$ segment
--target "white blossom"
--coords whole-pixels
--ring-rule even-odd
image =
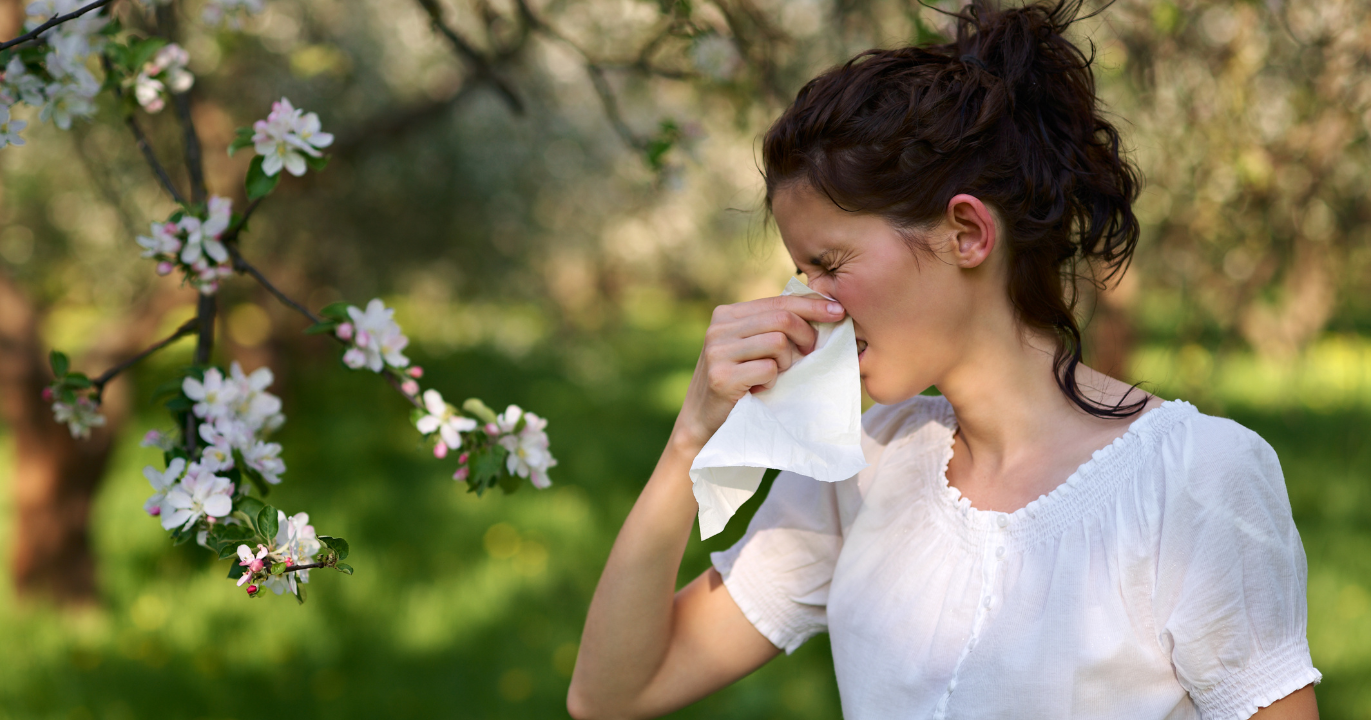
[[[186,234],[186,239],[179,258],[186,265],[192,265],[206,254],[217,263],[225,263],[230,256],[219,238],[227,228],[231,214],[228,210],[231,203],[227,198],[211,197],[209,217],[205,220],[189,215],[183,216],[177,224],[178,229]]]
[[[307,564],[321,550],[322,546],[309,522],[308,514],[303,512],[290,517],[278,509],[278,532],[274,540],[274,553],[294,565]],[[287,591],[292,593],[296,592],[297,575],[299,582],[308,582],[308,570],[270,575],[261,584],[279,595]]]
[[[285,462],[278,457],[282,449],[281,444],[256,440],[242,452],[245,464],[262,475],[264,480],[271,484],[279,484],[281,480],[280,475],[286,471]]]
[[[292,105],[288,99],[283,97],[280,101],[273,103],[272,110],[266,119],[255,122],[252,140],[257,154],[263,157],[262,170],[267,176],[275,176],[283,169],[297,177],[303,175],[308,167],[304,155],[321,157],[321,149],[332,144],[333,135],[321,132],[320,121],[315,113],[306,114]]]
[[[284,417],[280,412],[282,405],[280,398],[265,391],[274,382],[274,376],[270,368],[262,367],[246,375],[237,361],[231,364],[229,382],[235,387],[233,412],[239,418],[254,432],[272,432],[284,422]]]
[[[447,404],[438,391],[430,389],[423,392],[423,401],[427,414],[417,420],[416,425],[421,434],[428,435],[437,431],[446,447],[453,450],[461,448],[460,433],[474,430],[478,425],[475,420],[458,414],[451,405]]]
[[[180,483],[169,489],[162,503],[161,520],[164,529],[171,530],[178,527],[188,529],[203,516],[220,517],[228,515],[232,509],[233,484],[226,478],[218,476],[192,462]]]
[[[151,77],[144,73],[140,73],[135,79],[133,88],[136,101],[149,113],[158,113],[166,106],[161,94],[164,86],[161,81]]]
[[[145,249],[140,256],[144,258],[174,257],[181,249],[182,243],[177,234],[179,230],[176,224],[170,223],[151,223],[150,236],[137,236],[136,243]]]
[[[150,515],[156,516],[160,514],[162,503],[169,489],[175,485],[181,477],[186,467],[186,461],[182,458],[173,458],[164,471],[159,471],[153,466],[149,465],[144,468],[144,474],[151,484],[155,493],[145,502],[144,509]]]
[[[98,86],[92,87],[79,83],[50,83],[46,89],[47,99],[40,112],[40,121],[51,121],[62,130],[70,129],[73,118],[92,116],[95,109],[92,99],[98,90]]]
[[[353,347],[345,351],[342,359],[345,365],[352,369],[359,369],[367,365],[367,355],[359,348]]]
[[[65,423],[74,438],[89,439],[91,428],[103,426],[107,420],[99,413],[96,404],[87,397],[79,397],[75,403],[67,403],[59,401],[53,403],[53,411],[55,420],[60,423]]]
[[[394,309],[385,307],[381,299],[372,299],[364,311],[352,306],[347,307],[347,311],[355,326],[354,345],[364,353],[367,367],[375,372],[380,372],[386,364],[396,368],[403,368],[409,365],[409,359],[400,353],[408,345],[408,338],[402,334],[400,326],[392,320]]]
[[[9,107],[0,106],[0,148],[10,145],[20,146],[25,144],[25,140],[19,134],[28,124],[23,120],[11,119]]]
[[[186,396],[197,403],[191,408],[198,418],[213,420],[230,416],[238,400],[236,396],[237,388],[235,384],[226,382],[221,372],[216,368],[211,368],[205,371],[203,381],[188,376],[182,383],[182,389]]]
[[[44,85],[42,79],[29,72],[20,58],[16,56],[11,58],[4,70],[2,91],[13,96],[13,98],[35,107],[43,105],[45,101],[43,93]]]
[[[549,443],[545,430],[547,421],[532,413],[522,411],[512,404],[499,418],[497,425],[505,433],[497,442],[509,452],[506,461],[507,470],[512,474],[529,479],[536,488],[545,488],[552,484],[546,470],[557,465],[549,450]],[[521,416],[524,421],[524,427],[518,434],[512,434],[512,429]]]

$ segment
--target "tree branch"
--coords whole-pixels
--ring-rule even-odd
[[[90,12],[109,4],[115,0],[95,0],[95,1],[68,14],[51,18],[30,31],[9,41],[0,44],[0,51],[35,40],[46,31],[61,24],[80,17]]]
[[[181,338],[194,333],[198,330],[199,322],[199,317],[192,317],[180,326],[174,333],[142,351],[136,355],[110,368],[92,381],[92,385],[96,392],[97,403],[103,392],[104,386],[120,373]]]
[[[629,147],[640,152],[646,149],[649,141],[633,132],[624,119],[620,111],[617,98],[605,75],[604,67],[575,42],[537,16],[525,0],[515,0],[521,16],[530,27],[562,43],[581,57],[608,119],[616,132]]]
[[[256,268],[244,259],[236,244],[225,241],[225,245],[232,259],[234,268],[237,272],[250,275],[264,288],[282,303],[305,317],[316,325],[324,321],[300,303],[291,298],[275,286]],[[421,401],[403,391],[401,381],[393,373],[386,369],[380,373],[392,387],[416,407],[422,407]],[[349,344],[331,333],[330,337],[345,346]]]
[[[525,111],[523,102],[507,82],[496,74],[490,62],[467,41],[444,21],[442,8],[436,0],[415,0],[429,17],[434,28],[447,39],[454,49],[473,69],[475,75],[493,86],[515,115],[522,115]]]
[[[157,157],[133,112],[126,115],[126,123],[134,136],[136,145],[143,155],[150,168],[158,179],[162,186],[177,203],[184,206],[186,203]],[[107,76],[112,72],[112,64],[107,54],[101,54],[101,61]],[[116,82],[113,88],[116,98],[122,99],[123,92]]]

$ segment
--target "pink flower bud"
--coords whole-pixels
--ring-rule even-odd
[[[486,433],[491,436],[499,435],[499,430],[497,426],[493,423],[488,423],[483,428]]]
[[[148,510],[148,515],[155,517],[160,516],[161,512],[160,506],[154,506]]]
[[[253,559],[247,565],[249,572],[254,573],[261,572],[265,566],[264,561],[260,559]]]
[[[218,522],[217,518],[211,515],[206,515],[206,520],[207,524],[212,525]]]
[[[463,465],[467,464],[469,457],[469,453],[464,452],[459,455],[458,460],[459,464]]]
[[[340,340],[349,341],[353,338],[354,332],[354,326],[350,323],[345,322],[337,327],[335,333]]]
[[[160,276],[165,276],[170,274],[174,269],[174,264],[169,261],[162,261],[157,264],[156,269],[156,273]]]
[[[410,377],[417,379],[422,378],[424,373],[423,368],[420,366],[414,365],[407,369],[406,373],[407,372]]]
[[[361,348],[366,348],[371,344],[372,338],[369,332],[363,330],[356,333],[355,342],[356,345]]]
[[[413,380],[407,380],[401,383],[401,389],[406,395],[413,396],[419,393],[419,384]]]
[[[459,481],[465,481],[469,475],[469,467],[463,466],[456,470],[453,476],[453,479]]]
[[[248,596],[254,596],[258,591],[258,586],[254,584],[250,584],[246,589]]]
[[[45,402],[52,402],[54,398],[54,390],[50,387],[45,387],[41,392],[42,397]]]
[[[291,567],[295,565],[295,561],[291,558],[284,558],[284,563],[287,567]]]
[[[434,454],[436,458],[441,459],[445,458],[449,451],[449,447],[441,440],[434,446]]]

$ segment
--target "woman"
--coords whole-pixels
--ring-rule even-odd
[[[768,204],[788,251],[812,288],[838,302],[784,296],[718,308],[667,449],[621,530],[592,602],[567,703],[574,718],[656,717],[722,688],[820,631],[828,630],[846,718],[1315,718],[1314,670],[1306,642],[1305,561],[1274,452],[1253,432],[1180,401],[1163,401],[1080,364],[1080,333],[1072,312],[1075,263],[1084,262],[1109,279],[1126,267],[1136,242],[1136,171],[1119,153],[1119,135],[1098,109],[1088,59],[1062,35],[1080,2],[999,10],[977,3],[959,14],[957,38],[946,45],[865,53],[811,81],[766,135],[763,152]],[[770,383],[816,342],[811,322],[834,322],[847,315],[855,322],[863,387],[878,404],[863,416],[863,449],[870,468],[831,485],[782,472],[739,543],[712,557],[715,566],[677,592],[675,579],[697,509],[687,472],[694,457],[745,392]]]

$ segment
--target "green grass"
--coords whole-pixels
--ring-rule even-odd
[[[140,472],[154,452],[136,447],[139,435],[162,420],[150,413],[126,433],[94,507],[93,536],[99,559],[102,608],[72,613],[17,601],[6,583],[0,590],[0,720],[8,718],[562,718],[571,662],[591,592],[611,543],[667,436],[699,332],[666,329],[627,331],[612,343],[579,345],[513,359],[480,349],[423,358],[429,380],[450,399],[479,395],[495,407],[514,402],[548,417],[557,466],[552,489],[476,498],[450,479],[452,461],[436,461],[420,447],[401,400],[373,377],[337,369],[331,357],[294,356],[284,392],[288,421],[280,436],[290,470],[270,501],[290,512],[307,509],[319,533],[347,537],[356,576],[314,572],[304,607],[283,596],[250,601],[225,576],[229,564],[192,545],[175,548],[140,508],[149,490]],[[1266,437],[1280,455],[1310,565],[1310,637],[1315,660],[1327,679],[1317,692],[1325,718],[1356,718],[1371,713],[1371,537],[1371,411],[1357,407],[1319,412],[1301,408],[1244,409],[1229,402],[1229,415]],[[821,636],[675,718],[834,718],[840,714],[826,636]],[[707,552],[728,546],[742,533],[756,499],[720,535],[705,543],[692,539],[682,571],[683,581],[707,567]],[[177,358],[166,358],[137,377],[143,398]],[[0,478],[0,532],[11,531],[9,477]],[[0,467],[10,467],[13,450],[8,438],[0,442]]]

